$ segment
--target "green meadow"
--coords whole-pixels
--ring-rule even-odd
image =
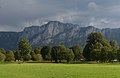
[[[114,64],[55,64],[49,63],[51,64],[43,63],[24,63],[20,64],[0,64],[0,78],[120,78],[120,65],[118,64],[112,65]]]

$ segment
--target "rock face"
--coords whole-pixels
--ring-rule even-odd
[[[81,26],[68,23],[62,23],[58,21],[51,21],[46,24],[41,26],[35,26],[27,27],[21,32],[0,32],[0,44],[1,42],[0,48],[11,49],[15,49],[17,48],[17,44],[20,39],[25,37],[29,39],[33,47],[34,46],[40,46],[47,45],[52,46],[56,45],[63,44],[67,46],[71,46],[75,44],[81,44],[83,46],[85,45],[88,34],[92,32],[102,32],[105,36],[106,39],[111,40],[113,39],[118,41],[119,44],[120,42],[120,30],[119,28],[115,29],[99,29],[92,26],[85,27],[81,27]]]
[[[21,32],[0,32],[0,48],[3,48],[9,50],[9,49],[13,49],[13,50],[17,48],[17,44],[20,36],[21,34]]]

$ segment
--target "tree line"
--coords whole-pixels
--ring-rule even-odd
[[[41,62],[41,61],[58,62],[65,62],[84,61],[88,61],[105,62],[113,62],[115,60],[120,61],[120,49],[116,41],[115,40],[111,40],[111,41],[105,39],[102,33],[94,32],[95,33],[90,33],[88,36],[85,47],[83,48],[79,45],[75,45],[71,47],[66,47],[63,45],[53,46],[55,47],[45,46],[32,48],[30,43],[28,39],[25,38],[20,40],[18,44],[18,48],[15,52],[15,50],[9,50],[7,51],[2,48],[0,50],[0,62],[9,61],[7,62],[16,61],[32,61],[36,61]]]
[[[12,50],[5,51],[2,47],[0,50],[0,60],[1,62],[6,61],[25,61],[23,62],[27,61],[31,61],[29,60],[35,61],[39,61],[37,62],[44,61],[59,62],[69,62],[75,60],[76,60],[76,61],[81,59],[82,57],[82,47],[81,49],[80,45],[76,45],[71,47],[72,48],[67,48],[63,45],[61,45],[55,46],[51,48],[50,46],[36,47],[33,49],[32,49],[31,45],[28,40],[29,39],[23,38],[25,39],[21,39],[18,44],[18,49],[16,51]]]

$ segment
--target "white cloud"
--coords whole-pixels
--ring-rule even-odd
[[[119,19],[120,13],[120,0],[108,0],[110,1],[104,0],[0,0],[0,6],[2,6],[2,8],[0,8],[0,29],[3,30],[20,31],[26,26],[37,25],[41,25],[46,23],[49,21],[58,21],[77,24],[82,24],[83,26],[92,25],[93,25],[100,28],[112,27],[110,28],[120,27],[120,17]]]
[[[91,2],[89,3],[88,4],[88,9],[92,11],[98,11],[98,6],[95,2]]]
[[[50,16],[45,18],[45,17],[37,19],[31,21],[27,21],[21,24],[24,26],[25,25],[26,26],[37,25],[41,25],[45,24],[50,21],[58,21],[66,23],[66,22],[69,23],[78,24],[78,20],[80,23],[82,15],[86,13],[84,13],[79,11],[67,11],[63,13],[59,13],[53,16]]]
[[[120,22],[118,21],[113,20],[105,18],[98,18],[92,17],[88,20],[88,22],[89,20],[88,25],[93,26],[99,28],[119,28],[120,26]]]

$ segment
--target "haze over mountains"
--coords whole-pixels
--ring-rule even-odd
[[[71,46],[77,44],[79,44],[83,46],[85,45],[88,34],[92,32],[102,32],[105,36],[106,39],[111,40],[117,40],[120,45],[120,28],[112,29],[107,28],[105,29],[99,29],[92,26],[84,27],[83,27],[79,25],[68,23],[64,23],[57,21],[51,21],[46,24],[41,26],[33,26],[24,28],[24,30],[20,32],[0,32],[0,48],[4,48],[8,50],[9,49],[16,49],[18,43],[21,38],[27,38],[29,39],[32,46],[39,46],[48,45],[52,46],[56,45],[63,44],[66,46]]]

